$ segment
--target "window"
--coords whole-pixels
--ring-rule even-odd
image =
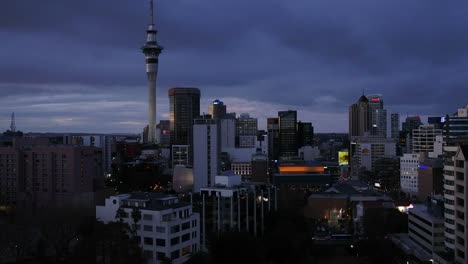
[[[153,227],[149,225],[144,225],[144,231],[147,231],[152,232],[153,231]]]
[[[144,244],[147,245],[153,245],[153,238],[149,237],[144,237]]]
[[[144,250],[143,253],[146,258],[150,260],[151,259],[153,259],[153,253],[152,251]]]
[[[152,220],[152,215],[147,214],[143,214],[143,220]]]
[[[182,249],[182,256],[184,256],[191,253],[191,246],[187,246],[183,248]]]
[[[156,227],[156,232],[159,233],[165,233],[165,227],[157,226]]]
[[[183,223],[182,226],[182,230],[185,230],[190,228],[190,220],[189,222]]]
[[[160,260],[166,257],[165,253],[163,252],[156,252],[157,259]]]
[[[186,235],[185,233],[182,237],[182,242],[184,242],[190,239],[190,235],[192,234],[188,233]]]
[[[171,254],[171,259],[173,260],[179,258],[180,256],[179,250],[175,250],[177,251],[173,251]]]
[[[162,216],[163,221],[171,221],[171,214],[166,214]]]
[[[180,226],[178,225],[174,225],[176,226],[172,226],[171,229],[171,233],[176,233],[180,231]]]
[[[179,237],[175,237],[171,239],[171,246],[173,246],[179,243],[180,240]]]
[[[156,239],[156,245],[159,246],[163,246],[163,248],[166,244],[166,243],[165,239]]]
[[[196,227],[197,223],[197,221],[196,220],[192,220],[192,227]]]
[[[192,233],[192,238],[195,238],[197,236],[197,232],[195,231],[193,232]]]

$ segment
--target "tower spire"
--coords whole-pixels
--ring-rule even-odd
[[[15,132],[16,132],[15,118],[14,113],[13,111],[11,117],[10,131]]]
[[[150,25],[154,25],[154,9],[153,0],[150,0]]]

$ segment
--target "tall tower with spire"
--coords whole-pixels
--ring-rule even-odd
[[[156,40],[156,36],[157,32],[156,27],[154,22],[153,5],[153,0],[150,0],[150,18],[147,31],[147,39],[145,45],[141,48],[145,56],[146,62],[146,69],[148,81],[148,104],[149,117],[148,140],[148,144],[156,144],[156,83],[158,67],[158,58],[163,48],[159,46]]]
[[[16,132],[15,117],[14,112],[12,112],[11,118],[10,131],[15,132]]]

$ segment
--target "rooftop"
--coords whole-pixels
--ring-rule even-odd
[[[129,197],[123,200],[123,204],[124,203],[122,207],[127,208],[131,208],[135,207],[138,202],[138,207],[147,210],[158,211],[178,208],[190,205],[190,203],[184,202],[180,202],[177,196],[156,192],[134,192],[136,193],[131,193]],[[143,207],[139,203],[143,201]]]
[[[424,219],[429,221],[433,223],[436,222],[438,222],[443,223],[444,219],[443,217],[438,217],[434,215],[429,212],[427,206],[423,204],[413,204],[413,208],[411,208],[409,209],[409,213],[412,213],[423,218]]]

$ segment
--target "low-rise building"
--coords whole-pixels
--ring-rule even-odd
[[[111,196],[106,199],[104,206],[96,206],[96,218],[105,223],[121,220],[117,218],[119,209],[122,214],[122,220],[129,225],[135,228],[136,232],[136,237],[139,241],[145,255],[148,259],[148,263],[154,264],[158,263],[165,258],[169,258],[175,264],[186,262],[192,254],[200,250],[200,219],[199,214],[192,211],[192,204],[179,201],[178,197],[159,193],[134,193]],[[139,211],[142,219],[135,223],[131,216],[133,211]]]

